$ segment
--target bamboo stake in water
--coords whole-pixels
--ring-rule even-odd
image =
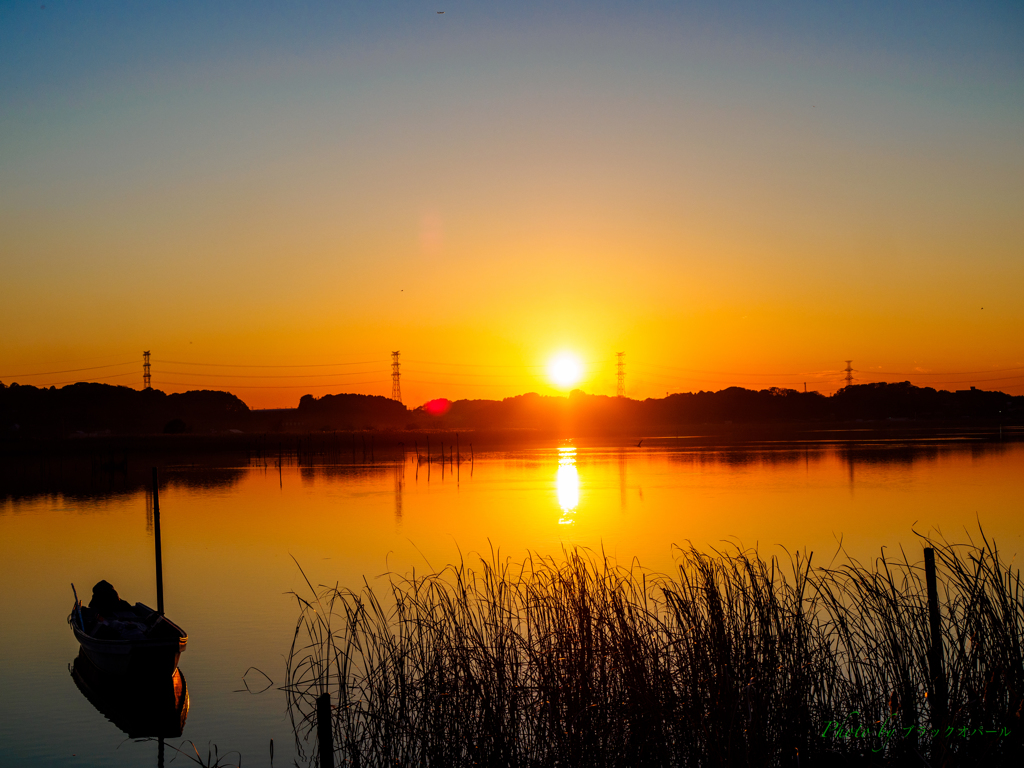
[[[941,728],[945,720],[948,696],[947,685],[943,667],[943,652],[940,617],[937,590],[937,580],[934,549],[929,547],[924,549],[931,641],[929,652],[929,659],[932,682],[929,700],[933,728]]]
[[[317,722],[317,731],[320,761],[320,768],[334,768],[334,760],[333,739],[331,717],[331,699],[329,693],[325,693],[316,698]]]
[[[157,468],[152,467],[152,483],[155,549],[156,571],[157,601],[157,611],[160,615],[164,614],[161,534],[159,502],[158,479]]]

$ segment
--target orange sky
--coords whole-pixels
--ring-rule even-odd
[[[839,11],[814,11],[807,22],[758,16],[743,4],[720,14],[655,5],[633,17],[607,7],[580,8],[575,18],[542,5],[515,19],[482,5],[454,6],[442,19],[415,4],[348,14],[313,3],[307,17],[282,17],[271,3],[250,18],[230,2],[203,32],[165,8],[127,12],[113,2],[94,12],[57,4],[49,18],[5,11],[16,41],[0,58],[0,381],[48,385],[84,377],[141,387],[141,351],[153,350],[153,385],[170,392],[205,387],[232,390],[253,407],[294,406],[301,394],[352,391],[389,395],[391,350],[402,350],[404,401],[558,392],[545,373],[551,355],[570,350],[587,362],[581,389],[613,395],[616,351],[626,352],[627,394],[638,398],[738,384],[836,390],[848,358],[858,381],[906,380],[953,389],[971,384],[1024,395],[1024,216],[1024,99],[1019,12],[996,5],[924,17],[877,15],[851,27]]]

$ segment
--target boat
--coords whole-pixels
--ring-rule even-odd
[[[176,738],[181,736],[187,719],[190,701],[186,681],[181,671],[176,669],[169,677],[135,680],[121,676],[108,675],[96,667],[82,648],[71,666],[71,675],[77,687],[96,709],[131,738]]]
[[[96,668],[109,675],[139,678],[153,678],[170,677],[176,671],[180,655],[187,646],[187,634],[175,623],[146,605],[137,603],[133,606],[121,600],[113,609],[107,608],[102,613],[94,608],[83,606],[77,597],[68,621],[84,653]]]

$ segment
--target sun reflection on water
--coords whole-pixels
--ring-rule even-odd
[[[559,447],[559,465],[556,477],[556,486],[558,501],[562,514],[558,522],[562,525],[572,525],[575,521],[574,516],[579,503],[579,477],[576,462],[576,448],[572,446]]]

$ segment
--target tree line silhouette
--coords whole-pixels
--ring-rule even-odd
[[[0,382],[0,440],[11,441],[35,437],[58,438],[104,435],[139,435],[187,433],[359,431],[366,430],[531,430],[567,436],[613,434],[666,434],[675,428],[723,425],[877,422],[1024,424],[1024,397],[974,389],[951,392],[903,383],[877,383],[848,386],[831,395],[776,388],[755,391],[737,387],[640,400],[587,394],[577,389],[565,397],[529,393],[499,400],[439,400],[413,408],[381,396],[346,394],[302,397],[295,409],[254,410],[232,393],[207,390],[170,394],[154,389],[140,390],[98,383],[82,383],[46,388]]]

